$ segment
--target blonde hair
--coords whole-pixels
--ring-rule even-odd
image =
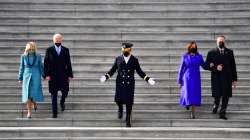
[[[28,42],[26,45],[25,52],[24,50],[24,55],[28,55],[29,52],[32,52],[36,53],[37,51],[37,46],[35,42]]]

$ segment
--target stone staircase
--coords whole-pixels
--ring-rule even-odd
[[[73,139],[98,140],[167,140],[174,139],[182,140],[249,139],[250,135],[250,54],[250,0],[244,0],[156,0],[53,0],[25,0],[21,1],[15,0],[0,0],[0,109],[0,140],[13,140],[17,139],[30,140],[69,140]],[[227,47],[234,49],[236,60],[239,80],[237,89],[233,89],[233,95],[228,108],[228,121],[218,119],[218,115],[211,114],[213,100],[211,96],[210,81],[210,72],[202,70],[202,106],[197,109],[197,119],[189,119],[189,112],[178,105],[179,89],[176,82],[181,56],[185,51],[185,44],[191,40],[196,40],[200,51],[205,57],[208,50],[215,47],[215,36],[223,34],[227,39]],[[43,81],[45,102],[39,103],[38,111],[33,113],[33,119],[26,119],[25,105],[21,103],[21,88],[17,81],[19,58],[27,42],[34,41],[38,44],[39,52],[44,55],[45,49],[52,44],[51,39],[54,33],[62,33],[64,38],[63,44],[70,48],[75,78],[71,83],[70,93],[66,103],[66,111],[59,114],[59,118],[51,119],[51,102],[47,82]],[[120,45],[122,41],[131,41],[134,45],[134,53],[140,60],[142,68],[151,76],[157,79],[156,86],[150,86],[137,76],[136,81],[135,104],[133,114],[133,128],[125,128],[125,123],[117,119],[117,107],[113,101],[115,85],[115,76],[109,81],[104,84],[99,82],[99,77],[109,70],[113,63],[115,56],[120,55]]]

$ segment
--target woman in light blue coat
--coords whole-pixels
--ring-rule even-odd
[[[22,55],[20,59],[19,78],[19,83],[22,83],[22,102],[27,104],[27,108],[28,112],[27,114],[27,118],[31,118],[32,112],[32,111],[33,106],[36,112],[37,106],[36,102],[42,102],[44,99],[42,89],[42,85],[41,78],[44,74],[43,69],[42,59],[40,54],[37,54],[37,48],[35,43],[34,42],[30,42],[28,43],[27,43],[25,51],[23,55]]]

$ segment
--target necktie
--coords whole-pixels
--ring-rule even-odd
[[[224,49],[221,49],[220,52],[223,56],[224,53]]]
[[[59,57],[60,54],[60,48],[58,47],[56,47],[56,50]]]

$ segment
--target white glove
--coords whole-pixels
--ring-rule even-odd
[[[149,84],[151,85],[155,85],[155,82],[153,78],[150,78],[148,81]]]
[[[102,83],[104,83],[106,81],[106,77],[105,76],[101,76],[100,81]]]

